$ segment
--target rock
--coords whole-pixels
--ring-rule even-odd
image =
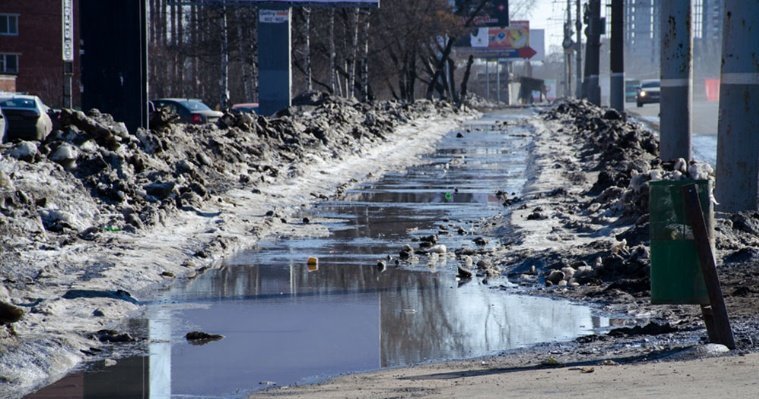
[[[622,114],[620,114],[617,110],[613,109],[608,109],[603,113],[603,118],[607,120],[619,120],[623,119]]]
[[[720,344],[708,343],[710,344],[701,345],[696,348],[697,353],[706,356],[712,356],[724,354],[730,352],[730,350],[727,346]]]
[[[473,275],[472,271],[466,268],[465,268],[461,265],[459,265],[457,269],[458,269],[457,277],[461,279],[471,279]]]
[[[224,338],[222,335],[216,334],[210,334],[205,332],[199,331],[190,331],[185,336],[186,340],[192,343],[204,343],[212,341],[220,340]]]
[[[117,343],[124,343],[137,341],[130,334],[126,333],[119,333],[113,330],[103,329],[105,330],[100,330],[94,335],[98,340],[102,342]]]
[[[61,165],[66,169],[74,169],[76,166],[76,160],[79,156],[78,152],[75,147],[67,143],[62,143],[49,157],[49,159]]]
[[[443,254],[447,253],[447,248],[445,245],[441,244],[437,244],[429,248],[429,253]]]
[[[745,247],[735,251],[724,257],[724,263],[741,263],[750,262],[759,259],[759,249],[755,248]]]
[[[544,220],[549,218],[544,214],[541,212],[537,211],[533,211],[532,213],[527,216],[527,220]]]
[[[54,232],[61,232],[68,229],[78,231],[84,229],[84,227],[75,215],[69,212],[58,209],[42,208],[37,211],[46,230]]]
[[[175,183],[171,182],[156,182],[144,186],[143,188],[146,190],[147,194],[155,197],[161,200],[168,198],[173,192],[175,187]]]
[[[4,325],[14,323],[18,321],[23,317],[24,313],[22,309],[4,301],[0,301],[0,325]]]
[[[7,155],[16,159],[32,163],[34,162],[37,156],[38,152],[38,147],[35,143],[27,141],[23,141],[18,143],[5,153]]]
[[[489,260],[479,260],[476,265],[478,270],[486,270],[492,268],[493,266],[492,262]]]
[[[2,189],[9,192],[12,192],[16,190],[12,180],[11,179],[4,171],[0,170],[0,189]]]
[[[737,229],[755,236],[759,236],[759,212],[742,212],[731,215],[730,220],[732,221],[734,229]]]
[[[473,240],[475,244],[480,246],[484,246],[488,244],[488,240],[482,237],[478,237],[474,239]]]
[[[138,214],[132,212],[125,215],[124,218],[125,222],[132,226],[133,226],[138,229],[143,229],[144,225]]]
[[[561,272],[565,275],[564,279],[567,280],[571,279],[575,275],[576,271],[573,267],[569,266],[568,266],[561,268]]]
[[[552,270],[546,278],[546,280],[554,285],[556,285],[561,281],[565,280],[565,275],[562,271],[558,270]]]

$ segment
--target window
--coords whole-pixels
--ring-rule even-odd
[[[0,53],[0,74],[18,74],[18,60],[19,56],[16,54],[6,54]]]
[[[18,35],[18,22],[19,16],[16,14],[0,14],[0,35],[10,35],[14,36]]]

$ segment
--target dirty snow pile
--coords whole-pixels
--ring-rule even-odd
[[[107,340],[99,333],[94,341],[87,335],[137,309],[129,292],[136,286],[143,288],[176,275],[201,273],[208,259],[227,248],[221,233],[231,235],[255,231],[266,210],[249,209],[252,203],[272,208],[268,201],[288,202],[279,194],[261,193],[271,186],[293,186],[300,177],[334,171],[311,170],[317,165],[334,165],[381,147],[393,148],[394,141],[416,143],[411,128],[428,120],[432,127],[474,114],[442,102],[418,101],[413,104],[394,102],[362,103],[313,92],[295,106],[270,117],[248,114],[225,114],[217,124],[189,125],[174,123],[176,117],[160,110],[151,116],[151,130],[130,131],[121,123],[95,109],[84,112],[63,109],[59,127],[42,142],[14,142],[0,145],[0,357],[0,397],[7,391],[18,394],[47,378],[52,367],[58,374],[75,365],[88,350]],[[192,216],[208,226],[195,233]],[[180,268],[170,271],[152,270],[167,265]],[[253,216],[242,218],[235,213],[244,210]],[[163,251],[158,257],[148,251]],[[42,332],[56,330],[51,336]]]
[[[537,136],[537,147],[551,148],[550,142],[565,140],[565,145],[557,145],[548,154],[549,161],[538,174],[554,176],[552,183],[559,187],[549,191],[526,193],[526,202],[514,214],[517,226],[531,223],[526,219],[552,226],[547,236],[552,248],[542,252],[531,251],[526,260],[519,261],[510,274],[525,284],[544,281],[547,286],[571,287],[594,286],[601,296],[647,296],[649,288],[650,250],[648,202],[650,182],[660,180],[703,179],[714,180],[714,173],[710,165],[695,161],[662,162],[658,157],[658,140],[653,133],[614,110],[596,107],[586,101],[564,101],[541,115],[550,128],[543,138]],[[759,214],[737,214],[717,221],[717,248],[741,248],[745,259],[756,252],[744,248],[759,245],[759,235],[744,234],[747,229],[759,234]],[[531,240],[528,232],[523,234],[523,241]],[[742,231],[733,231],[733,225]]]

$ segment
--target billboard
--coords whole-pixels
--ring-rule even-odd
[[[261,6],[280,7],[304,7],[308,6],[315,7],[372,7],[376,8],[380,6],[380,0],[226,0],[227,3],[254,3]]]
[[[512,58],[512,52],[514,58],[518,58],[518,54],[519,50],[529,48],[530,42],[530,36],[529,21],[512,21],[508,27],[480,27],[472,30],[469,37],[469,45],[473,53],[501,53],[503,58]]]

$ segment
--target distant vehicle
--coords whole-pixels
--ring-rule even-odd
[[[232,113],[259,113],[259,103],[240,103],[232,106],[231,109]]]
[[[18,139],[23,140],[31,140],[42,141],[52,131],[53,123],[48,113],[49,109],[37,96],[13,94],[8,96],[0,96],[0,107],[5,117],[5,122],[7,131],[4,137],[5,142]]]
[[[625,102],[632,102],[636,101],[637,92],[640,87],[640,81],[636,79],[625,79]]]
[[[179,116],[180,122],[184,123],[197,124],[214,123],[223,116],[223,112],[215,111],[210,108],[199,99],[164,98],[152,101],[152,106],[156,109],[165,108]]]
[[[637,92],[636,101],[637,107],[641,107],[645,104],[656,103],[660,102],[660,80],[645,80],[647,81],[642,81],[641,85]]]

